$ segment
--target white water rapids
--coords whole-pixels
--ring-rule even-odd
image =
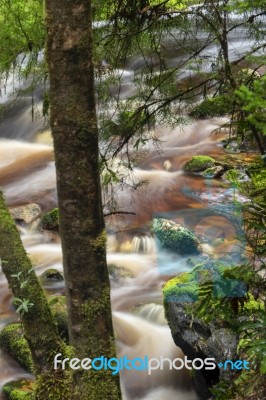
[[[116,223],[125,227],[125,231],[114,233],[114,221],[107,220],[107,229],[111,223],[112,231],[108,237],[108,264],[126,268],[132,276],[112,282],[112,298],[113,320],[117,338],[118,357],[125,355],[129,358],[148,356],[160,358],[162,356],[172,359],[183,356],[181,350],[176,347],[172,339],[169,327],[166,323],[162,306],[162,285],[169,276],[158,269],[154,239],[146,230],[154,212],[170,211],[186,208],[201,207],[200,203],[182,193],[183,186],[189,186],[194,190],[202,191],[205,187],[203,181],[185,175],[181,169],[186,159],[205,148],[205,153],[218,154],[223,153],[209,133],[221,124],[223,120],[209,120],[168,133],[161,127],[160,136],[164,138],[161,151],[159,155],[152,151],[133,173],[137,178],[148,180],[148,184],[136,191],[133,197],[125,192],[123,196],[119,196],[120,206],[133,209],[137,216],[125,216],[117,217]],[[44,210],[56,206],[55,174],[54,165],[52,159],[52,146],[3,139],[0,143],[0,183],[3,187],[8,205],[13,206],[34,202],[39,204]],[[172,371],[166,369],[154,371],[149,377],[146,371],[122,371],[121,378],[125,400],[141,399],[146,400],[166,399],[185,400],[196,400],[197,396],[191,387],[189,375],[186,370]],[[48,268],[55,268],[62,272],[62,254],[59,240],[50,239],[37,230],[36,223],[20,228],[23,242],[34,265],[38,276]],[[1,309],[0,320],[1,326],[18,319],[11,305],[11,296],[2,272],[0,276],[1,293]],[[0,382],[1,386],[10,379],[14,380],[27,375],[11,358],[2,352]],[[53,292],[62,294],[63,288],[62,283],[53,285]],[[171,171],[165,171],[164,166],[166,159],[171,161]]]

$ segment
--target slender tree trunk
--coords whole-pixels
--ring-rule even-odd
[[[228,36],[228,13],[227,11],[223,11],[222,16],[222,25],[221,29],[222,29],[221,41],[220,43],[223,56],[224,66],[225,81],[229,81],[232,88],[233,89],[237,88],[236,87],[236,83],[231,70],[231,66],[229,58]]]
[[[21,314],[21,319],[25,334],[32,356],[34,367],[34,371],[38,379],[46,382],[46,392],[37,393],[37,399],[42,400],[50,399],[47,395],[49,392],[49,381],[51,384],[50,389],[56,391],[59,386],[64,388],[64,374],[53,371],[55,353],[64,353],[64,345],[60,338],[43,290],[37,278],[23,245],[14,221],[5,205],[2,192],[0,192],[0,253],[2,268],[14,296],[24,302],[27,308]]]
[[[59,211],[60,230],[62,241],[64,271],[68,301],[69,327],[70,342],[74,347],[76,356],[80,358],[102,356],[115,357],[115,349],[110,304],[110,290],[106,259],[106,241],[102,207],[98,155],[98,133],[95,107],[92,51],[91,2],[87,0],[66,1],[56,0],[46,0],[47,44],[46,48],[50,77],[50,112],[52,133],[54,141]],[[119,376],[113,376],[107,371],[95,371],[75,371],[73,394],[72,399],[120,399]]]

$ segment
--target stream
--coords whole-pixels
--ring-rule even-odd
[[[209,154],[218,157],[223,155],[223,149],[217,142],[217,135],[210,135],[213,130],[219,128],[225,119],[213,119],[197,122],[171,131],[163,126],[158,129],[162,145],[159,155],[152,147],[149,153],[133,171],[134,178],[148,182],[133,193],[122,192],[118,193],[119,207],[126,208],[137,214],[116,216],[115,220],[110,218],[106,220],[108,232],[108,264],[126,268],[132,276],[117,280],[111,278],[113,320],[117,338],[118,356],[126,355],[130,358],[147,356],[152,357],[167,357],[171,359],[182,357],[182,352],[175,345],[164,317],[161,288],[163,283],[178,272],[189,269],[184,267],[184,263],[176,264],[173,270],[159,268],[155,242],[150,232],[150,223],[154,214],[160,212],[204,208],[204,201],[188,193],[184,188],[189,189],[194,193],[209,193],[212,197],[220,191],[219,182],[214,180],[212,186],[206,184],[203,179],[183,173],[182,168],[186,160],[196,154]],[[12,207],[33,202],[39,204],[44,210],[56,206],[55,170],[52,158],[52,145],[23,142],[15,140],[2,139],[0,145],[0,158],[1,162],[0,183],[3,187],[8,205]],[[197,396],[192,390],[188,373],[184,370],[179,371],[159,370],[148,376],[146,371],[123,371],[121,376],[125,399],[169,399],[196,400]],[[62,271],[62,256],[59,238],[49,237],[36,229],[36,222],[20,227],[22,240],[39,276],[49,267]],[[17,321],[18,317],[11,306],[11,296],[2,272],[0,278],[1,289],[0,294],[1,306],[0,323],[2,328],[6,323]],[[7,381],[29,376],[7,354],[1,353],[0,382],[1,386]],[[202,233],[214,224],[227,236],[232,234],[221,221],[206,217],[206,221],[196,228]],[[62,284],[55,283],[52,288],[52,293],[62,293],[63,288]],[[164,164],[167,159],[171,165],[170,170],[165,170]]]
[[[199,154],[209,155],[220,161],[224,156],[224,150],[219,141],[226,135],[226,129],[221,126],[228,120],[224,118],[213,118],[208,120],[198,121],[172,129],[165,126],[157,127],[155,134],[160,140],[160,151],[151,144],[142,158],[127,178],[129,183],[140,181],[146,182],[138,190],[133,191],[118,189],[117,196],[119,209],[130,211],[132,215],[118,215],[105,218],[108,235],[108,249],[107,260],[109,265],[125,268],[131,276],[114,279],[111,275],[113,321],[117,339],[118,356],[137,357],[167,357],[171,359],[183,357],[182,351],[175,346],[165,318],[162,303],[162,284],[171,277],[190,268],[184,259],[175,261],[164,259],[163,268],[151,230],[151,222],[155,214],[174,212],[176,220],[181,221],[184,210],[199,210],[204,209],[214,202],[231,203],[233,194],[228,185],[222,186],[220,180],[208,180],[182,172],[184,164],[192,156]],[[4,191],[7,204],[11,208],[31,203],[37,204],[46,212],[57,206],[52,141],[48,133],[36,134],[43,126],[42,120],[38,117],[31,121],[31,96],[23,98],[9,110],[1,124],[0,143],[0,185]],[[191,385],[189,374],[185,369],[178,371],[165,369],[155,371],[149,376],[146,371],[122,371],[121,378],[124,400],[140,399],[145,400],[197,400],[197,396]],[[39,277],[48,268],[55,268],[62,272],[62,256],[59,238],[42,233],[37,228],[37,223],[33,222],[19,226],[23,243]],[[194,227],[197,234],[230,241],[235,234],[230,227],[226,218],[209,215]],[[0,275],[0,330],[8,323],[18,321],[18,316],[14,311],[7,283],[1,270]],[[0,351],[0,388],[8,381],[32,377],[5,353]],[[129,62],[122,80],[121,98],[127,98],[135,91],[132,87],[132,77],[139,65],[136,59],[133,64]],[[230,40],[230,55],[233,60],[251,47],[251,43],[241,36]],[[218,52],[216,46],[211,46],[204,51],[209,63],[205,67],[209,69],[213,55]],[[62,283],[54,283],[48,290],[54,294],[60,294],[64,291]],[[168,60],[168,67],[183,61],[174,54]],[[165,50],[172,45],[170,38],[165,38]],[[35,104],[40,104],[40,94],[35,92]],[[4,103],[9,97],[5,93],[0,102]],[[213,253],[215,249],[209,244],[208,252]],[[12,80],[7,83],[12,89]],[[229,249],[224,247],[221,251],[225,252]],[[186,69],[183,77],[190,72]],[[0,395],[0,400],[4,399],[4,394]],[[246,47],[241,46],[245,41]]]

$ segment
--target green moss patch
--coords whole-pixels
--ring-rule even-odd
[[[196,302],[201,296],[206,296],[207,292],[212,293],[215,298],[230,297],[234,295],[237,297],[243,294],[242,292],[245,288],[239,281],[227,278],[226,273],[231,270],[231,267],[219,263],[207,262],[209,263],[196,265],[191,272],[183,273],[172,279],[167,282],[163,289],[164,300],[166,304],[167,302],[186,303]]]
[[[161,218],[155,218],[153,221],[153,231],[162,249],[166,249],[181,255],[192,254],[199,254],[198,246],[198,242],[192,231],[187,228],[167,219]]]
[[[168,281],[163,288],[164,302],[167,303],[171,302],[182,303],[188,303],[197,301],[198,297],[198,286],[197,282],[194,278],[193,274],[186,272],[188,273],[183,273],[176,277]]]
[[[199,172],[204,171],[209,168],[214,167],[215,163],[215,160],[211,157],[203,155],[196,155],[198,156],[194,156],[189,160],[185,163],[184,168],[185,172]]]
[[[67,307],[66,304],[66,296],[60,295],[54,295],[56,296],[52,296],[48,299],[48,303],[54,316],[55,320],[57,324],[58,330],[60,336],[65,342],[69,342],[68,325]]]
[[[57,269],[51,268],[41,274],[41,279],[42,283],[46,283],[58,281],[63,281],[64,279],[64,278],[61,272],[60,273]]]
[[[5,327],[0,333],[0,346],[5,350],[24,368],[29,372],[33,372],[33,363],[31,353],[29,348],[28,343],[24,336],[23,329],[21,324],[12,324]]]
[[[59,231],[59,219],[58,208],[56,208],[52,210],[44,215],[41,220],[40,225],[42,229],[47,230],[55,231]]]

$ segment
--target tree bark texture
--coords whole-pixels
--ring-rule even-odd
[[[106,258],[106,239],[102,207],[98,154],[98,132],[95,106],[93,65],[92,54],[93,48],[91,14],[91,2],[87,0],[66,1],[62,0],[46,0],[46,15],[47,37],[46,51],[50,77],[50,112],[51,126],[54,144],[57,179],[60,231],[62,242],[64,273],[68,300],[69,334],[71,343],[74,347],[76,356],[80,358],[102,356],[115,357],[115,350],[110,303],[110,289]],[[90,371],[76,371],[73,398],[99,399],[100,392],[103,399],[120,399],[119,379],[106,371],[94,373]]]

